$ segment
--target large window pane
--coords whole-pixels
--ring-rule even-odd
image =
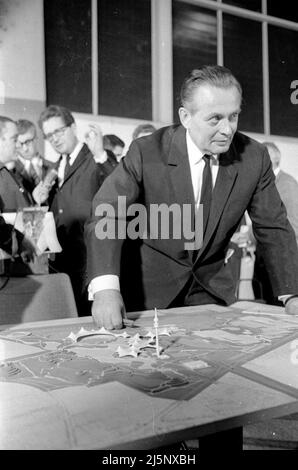
[[[295,22],[298,22],[297,0],[287,0],[277,1],[267,0],[267,11],[268,15],[274,16],[277,17]]]
[[[298,137],[298,105],[291,102],[291,95],[294,91],[291,87],[291,83],[298,79],[297,56],[296,52],[298,49],[298,32],[293,31],[273,26],[269,26],[268,30],[269,38],[269,65],[270,87],[270,102],[271,130],[271,134]]]
[[[252,11],[261,12],[262,10],[262,4],[261,0],[223,0],[223,3],[229,4],[235,6],[245,9],[254,10]]]
[[[174,103],[174,122],[179,122],[178,109],[180,104],[179,100],[180,88],[185,77],[192,70],[206,64],[217,64],[217,58],[216,21],[216,12],[204,9],[179,1],[173,1],[173,81]]]
[[[152,120],[151,82],[151,4],[150,0],[99,0],[98,5],[99,57],[99,114]]]
[[[243,98],[242,111],[239,122],[239,130],[264,133],[263,116],[262,70],[262,32],[260,23],[230,15],[224,14],[223,21],[224,65],[230,69],[238,79],[243,88]]]
[[[47,103],[63,105],[74,111],[87,113],[92,111],[91,82],[91,0],[44,0],[45,39],[46,77],[47,99]]]

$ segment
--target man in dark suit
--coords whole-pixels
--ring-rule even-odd
[[[36,255],[35,249],[31,242],[20,232],[14,228],[11,224],[6,223],[2,216],[0,216],[0,248],[6,252],[14,256],[20,255],[23,261],[26,262],[33,260],[35,253]]]
[[[12,172],[7,169],[6,165],[16,159],[16,144],[18,133],[16,123],[11,119],[4,116],[0,116],[0,212],[15,212],[19,209],[33,205],[34,202],[31,196],[23,186],[21,182],[16,179]]]
[[[182,125],[160,129],[151,135],[133,141],[128,153],[94,198],[93,205],[93,218],[86,228],[86,236],[88,251],[89,292],[93,300],[92,313],[96,323],[109,329],[121,327],[125,308],[119,288],[119,278],[126,307],[131,310],[214,303],[229,305],[235,301],[233,276],[226,256],[230,240],[237,228],[246,209],[251,219],[255,236],[262,249],[275,294],[286,302],[286,312],[298,314],[298,255],[294,232],[287,219],[285,209],[276,188],[270,158],[265,147],[237,131],[238,119],[241,108],[242,92],[240,84],[228,69],[218,66],[206,66],[192,72],[182,85],[179,114]],[[150,215],[154,206],[163,204],[169,209],[174,203],[183,215],[184,205],[193,209],[193,216],[203,204],[203,218],[197,217],[196,234],[203,235],[203,244],[197,243],[189,250],[184,229],[179,236],[173,236],[177,223],[173,224],[171,235],[166,237],[147,234],[145,228],[151,225]],[[128,215],[133,215],[135,207],[130,205],[140,203],[138,210],[145,209],[146,218],[140,219],[145,234],[137,240],[126,240],[121,254],[123,239],[123,229],[120,223],[120,232],[113,234],[113,223],[118,216],[118,223]],[[125,249],[130,244],[135,244],[138,250],[125,261]],[[186,218],[178,219],[178,223],[183,225],[193,217],[186,212]],[[125,196],[126,211],[118,207],[124,201],[117,198]],[[133,224],[127,238],[134,238]],[[104,223],[107,228],[107,238],[103,236]]]
[[[54,149],[61,156],[57,170],[58,174],[57,180],[48,195],[50,203],[50,209],[54,214],[58,239],[62,247],[62,252],[56,256],[53,268],[58,271],[67,273],[70,277],[78,309],[79,315],[85,315],[90,314],[90,303],[87,299],[86,284],[86,248],[83,234],[85,221],[90,216],[92,199],[108,173],[104,171],[105,161],[101,159],[101,165],[96,164],[94,157],[85,143],[79,142],[76,133],[76,127],[74,119],[69,110],[60,106],[49,106],[42,113],[39,119],[39,125],[44,134],[44,138],[48,140]],[[98,151],[104,154],[103,146]]]

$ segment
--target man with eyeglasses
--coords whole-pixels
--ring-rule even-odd
[[[39,126],[43,133],[44,137],[51,145],[58,155],[57,169],[58,177],[48,194],[50,209],[54,214],[58,238],[62,248],[62,252],[56,255],[53,265],[54,270],[66,273],[70,276],[78,310],[80,316],[90,315],[90,303],[87,298],[86,285],[86,248],[84,240],[84,223],[91,213],[91,206],[93,197],[110,171],[110,164],[105,171],[106,158],[101,138],[96,147],[98,153],[97,157],[101,162],[100,167],[95,161],[94,156],[86,144],[78,140],[74,118],[68,109],[61,106],[51,105],[44,110],[39,119]]]
[[[32,193],[36,186],[42,181],[53,166],[52,162],[47,161],[39,154],[38,147],[37,132],[34,123],[25,119],[21,119],[16,122],[18,132],[17,145],[17,158],[15,162],[14,173],[17,178],[22,184],[26,190]]]
[[[30,195],[23,186],[21,182],[17,180],[12,172],[7,167],[8,164],[16,159],[16,145],[18,133],[16,123],[11,119],[4,116],[0,116],[0,212],[16,212],[17,210],[34,204],[34,202]]]
[[[89,296],[93,301],[92,313],[97,326],[112,329],[122,328],[125,309],[132,311],[210,304],[229,305],[236,301],[233,270],[227,256],[231,237],[239,225],[246,210],[252,222],[253,233],[262,251],[275,296],[285,303],[285,313],[298,314],[298,250],[294,232],[287,218],[287,213],[276,188],[271,162],[266,147],[237,131],[238,121],[242,100],[242,87],[229,69],[216,65],[209,65],[192,71],[185,79],[181,88],[179,115],[181,125],[162,128],[150,135],[134,140],[117,169],[102,186],[93,201],[92,217],[85,230],[88,253]],[[180,235],[176,236],[177,223],[171,225],[162,213],[161,208],[178,208]],[[124,214],[121,219],[128,224],[127,231],[103,233],[102,227],[108,222],[110,228],[117,225],[121,209]],[[197,226],[193,236],[197,242],[190,247],[183,226],[187,220]],[[143,209],[142,231],[135,230],[130,215],[136,215],[135,219],[141,226],[135,206]],[[118,196],[125,197],[126,209],[122,210]],[[162,221],[167,222],[168,234],[162,233]],[[160,219],[149,216],[159,207]],[[201,220],[197,218],[200,206],[204,208]],[[184,207],[191,209],[184,218]],[[107,205],[113,209],[107,212]]]

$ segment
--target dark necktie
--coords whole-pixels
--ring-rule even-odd
[[[66,163],[64,173],[64,178],[63,178],[65,182],[66,177],[67,177],[71,167],[70,164],[70,156],[68,153],[66,156]]]
[[[203,171],[202,184],[200,202],[203,206],[203,234],[205,234],[206,228],[208,221],[210,211],[212,196],[212,174],[210,165],[210,161],[211,155],[203,155],[203,159],[205,162],[205,166]]]

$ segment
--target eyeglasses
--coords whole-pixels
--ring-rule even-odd
[[[34,141],[36,137],[34,137],[34,138],[26,140],[27,141],[21,142],[18,140],[17,141],[17,145],[20,147],[27,146],[31,145]]]
[[[44,138],[49,141],[52,141],[54,137],[57,138],[59,138],[63,136],[67,128],[71,126],[69,125],[64,125],[66,126],[61,127],[50,133],[46,134],[44,134]]]

